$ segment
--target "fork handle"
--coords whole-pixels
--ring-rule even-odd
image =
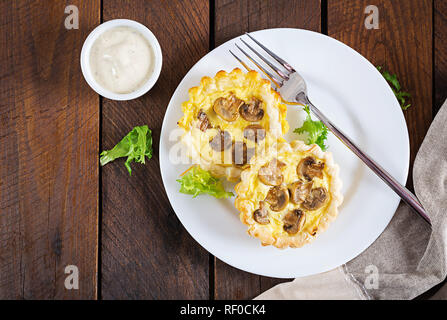
[[[426,212],[417,198],[414,194],[401,184],[394,178],[383,168],[369,156],[364,152],[348,137],[339,129],[316,107],[311,103],[307,97],[304,100],[316,117],[325,124],[328,129],[338,138],[355,154],[377,175],[394,191],[414,210],[431,226],[431,222]]]

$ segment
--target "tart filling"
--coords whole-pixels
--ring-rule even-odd
[[[230,180],[238,180],[243,169],[247,168],[253,156],[263,154],[268,147],[282,137],[288,131],[288,125],[286,119],[286,106],[281,103],[281,99],[278,93],[272,90],[270,82],[264,79],[255,71],[244,73],[239,69],[235,69],[230,73],[223,71],[218,72],[214,78],[202,77],[199,87],[194,87],[189,90],[189,100],[182,104],[183,116],[177,124],[185,131],[180,140],[185,144],[190,157],[204,169],[210,171],[217,177],[225,176]]]
[[[272,245],[279,248],[294,247],[300,247],[315,239],[316,235],[324,231],[331,221],[335,219],[338,213],[338,208],[343,200],[341,193],[341,182],[338,176],[339,168],[333,161],[332,154],[328,152],[324,152],[316,145],[307,146],[301,141],[294,141],[290,144],[281,141],[276,147],[277,152],[272,151],[262,156],[252,158],[251,167],[242,173],[240,182],[235,189],[237,196],[235,203],[236,208],[240,211],[240,220],[247,225],[249,234],[260,239],[263,245]]]

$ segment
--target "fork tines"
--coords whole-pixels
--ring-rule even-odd
[[[279,88],[283,85],[283,82],[289,80],[290,74],[296,72],[290,65],[277,55],[257,40],[252,36],[250,34],[246,33],[247,36],[260,47],[269,55],[270,60],[255,49],[249,44],[240,37],[241,42],[257,56],[280,77],[275,76],[270,72],[259,62],[249,54],[236,43],[235,44],[236,47],[254,64]],[[230,50],[229,50],[232,55],[249,71],[250,69],[245,62],[234,53]],[[285,69],[284,71],[280,69],[280,67],[275,65],[271,60],[272,58],[278,63]]]

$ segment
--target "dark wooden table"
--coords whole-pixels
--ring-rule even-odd
[[[277,27],[303,28],[328,34],[357,50],[373,63],[398,74],[403,87],[413,95],[412,106],[405,114],[410,136],[412,162],[431,122],[447,93],[447,2],[443,0],[295,0],[236,1],[224,0],[161,1],[77,0],[56,1],[0,0],[0,299],[248,299],[283,281],[254,275],[234,269],[212,256],[193,240],[178,220],[167,199],[160,176],[158,146],[162,120],[169,100],[175,88],[191,66],[214,47],[247,31]],[[79,56],[83,42],[90,31],[102,22],[118,18],[134,19],[148,26],[158,38],[163,51],[164,64],[159,80],[150,93],[134,101],[122,102],[101,98],[86,84],[80,71]],[[130,178],[121,160],[99,168],[98,155],[101,150],[110,148],[135,126],[148,123],[154,134],[154,158],[145,165],[135,165]],[[68,30],[64,27],[65,7],[72,4],[79,8],[79,29]],[[64,285],[66,265],[76,265],[79,271],[79,289],[67,290]],[[376,5],[379,10],[379,29],[365,29],[366,5]]]

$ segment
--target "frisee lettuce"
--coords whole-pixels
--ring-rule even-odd
[[[389,84],[392,90],[399,102],[403,110],[407,110],[411,105],[412,104],[406,104],[406,98],[411,98],[411,94],[407,92],[401,91],[401,86],[397,78],[396,74],[391,75],[388,71],[384,70],[382,71],[383,68],[380,66],[377,67],[378,70]]]
[[[180,192],[186,194],[193,195],[193,199],[200,194],[208,194],[214,197],[219,198],[227,198],[233,196],[233,193],[229,192],[226,192],[222,183],[218,178],[212,176],[210,172],[202,169],[198,166],[193,166],[181,177],[183,178],[176,180],[181,184]]]
[[[309,106],[305,105],[304,110],[307,114],[306,119],[301,127],[294,130],[294,133],[301,134],[306,134],[307,138],[305,142],[307,145],[316,144],[324,151],[328,150],[325,143],[328,134],[328,130],[326,126],[320,121],[316,121],[312,120],[310,112]]]
[[[132,171],[129,163],[133,161],[144,164],[146,156],[150,160],[152,156],[152,140],[151,131],[147,125],[134,127],[112,150],[103,151],[100,155],[100,164],[102,166],[118,158],[127,157],[125,164],[130,176]]]

